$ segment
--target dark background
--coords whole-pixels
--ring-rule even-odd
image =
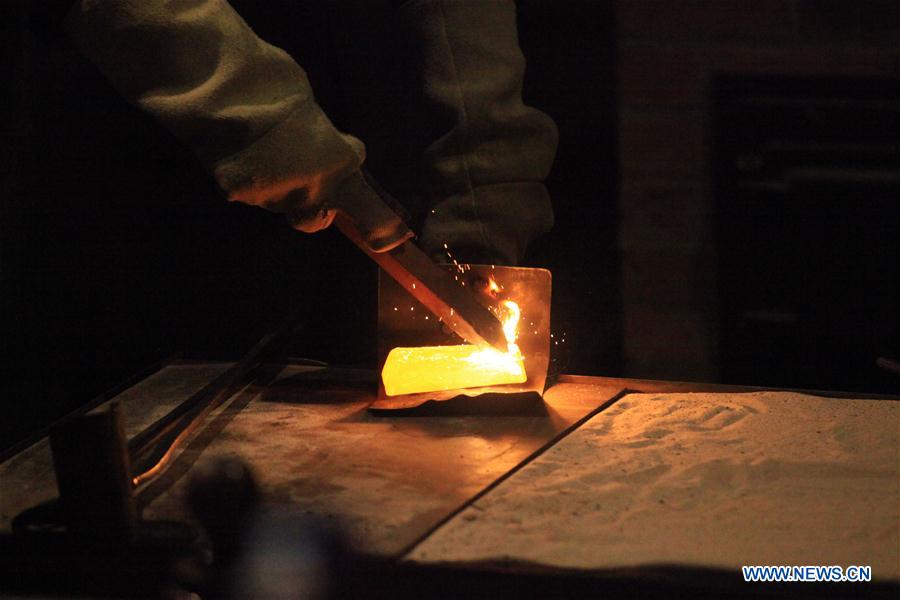
[[[297,314],[305,326],[291,349],[293,354],[346,365],[375,363],[375,269],[361,253],[332,231],[310,236],[291,231],[277,215],[227,202],[195,160],[167,132],[118,98],[97,72],[60,37],[33,27],[21,3],[9,6],[3,23],[5,90],[2,99],[2,348],[3,447],[76,407],[143,368],[174,353],[213,358],[238,357],[261,336]],[[556,291],[555,329],[586,331],[568,364],[580,372],[619,373],[613,163],[612,15],[609,3],[582,2],[566,11],[548,2],[523,2],[520,9],[522,45],[529,60],[526,100],[551,114],[560,127],[562,143],[549,185],[555,199],[557,228],[533,248],[526,264],[545,266],[554,271]],[[307,71],[320,102],[339,127],[361,136],[369,145],[370,165],[385,186],[402,200],[404,148],[392,148],[386,131],[403,123],[385,123],[380,106],[404,97],[401,65],[411,52],[390,35],[389,11],[373,2],[357,13],[328,2],[238,2],[233,4],[262,38],[289,51]],[[366,80],[379,77],[380,92]]]
[[[560,151],[547,183],[555,205],[555,230],[534,244],[524,264],[550,268],[554,277],[553,330],[568,340],[555,361],[564,372],[897,393],[900,379],[874,366],[877,356],[900,358],[897,301],[900,214],[897,193],[898,147],[897,22],[891,2],[709,1],[519,0],[520,43],[528,61],[524,99],[552,116],[560,128]],[[305,324],[290,353],[344,365],[373,365],[375,350],[375,268],[335,231],[303,236],[263,210],[228,203],[189,153],[152,121],[124,103],[60,36],[31,28],[21,0],[0,8],[4,89],[0,99],[0,309],[2,444],[3,448],[173,352],[214,359],[238,357],[264,334],[295,316]],[[413,129],[412,122],[389,121],[387,108],[407,96],[409,54],[379,2],[285,1],[232,3],[262,37],[290,52],[307,71],[322,105],[338,126],[368,143],[370,169],[402,201],[410,186],[404,167],[416,147],[396,147],[390,132]],[[854,106],[870,113],[874,102],[879,126],[868,127]],[[864,174],[831,183],[829,172]],[[805,150],[778,154],[785,139]],[[825,178],[795,177],[812,169]]]

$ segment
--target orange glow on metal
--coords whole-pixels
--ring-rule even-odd
[[[494,294],[499,293],[502,289],[493,277],[490,277],[488,281],[488,291]]]
[[[507,300],[500,303],[504,312],[501,321],[508,346],[507,352],[501,352],[493,348],[483,348],[472,345],[438,346],[407,348],[395,348],[388,354],[382,373],[382,379],[386,395],[391,396],[406,394],[490,386],[525,382],[527,378],[524,365],[524,359],[516,342],[518,324],[521,312],[517,303]]]

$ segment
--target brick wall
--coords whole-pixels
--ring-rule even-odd
[[[715,227],[711,159],[711,79],[717,73],[770,75],[879,77],[900,75],[900,5],[890,0],[616,0],[616,33],[620,194],[619,202],[625,368],[629,376],[711,381],[716,378],[717,332]]]

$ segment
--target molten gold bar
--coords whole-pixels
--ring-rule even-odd
[[[409,347],[394,348],[388,355],[382,373],[382,378],[386,395],[391,396],[397,395],[509,384],[526,382],[527,378],[522,355],[515,344],[510,344],[510,351],[505,353],[492,348],[482,348],[472,345]]]

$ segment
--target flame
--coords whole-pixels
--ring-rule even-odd
[[[503,313],[500,318],[507,344],[507,352],[502,352],[494,348],[483,348],[473,345],[439,346],[411,348],[395,348],[389,353],[382,372],[385,393],[389,396],[404,394],[521,383],[527,380],[524,364],[524,359],[516,342],[521,312],[517,302],[504,299],[497,310]]]
[[[488,280],[488,291],[495,295],[500,292],[502,288],[496,281],[493,276],[490,276]]]
[[[517,338],[518,326],[521,316],[521,311],[517,303],[509,300],[501,301],[501,305],[507,310],[507,314],[501,320],[503,330],[511,352]]]
[[[503,353],[494,348],[483,348],[474,352],[466,358],[467,362],[479,368],[507,374],[518,378],[525,376],[522,354],[516,342],[521,311],[517,303],[513,301],[505,300],[499,304],[505,309],[506,313],[501,319],[501,323],[507,343],[507,352]]]

